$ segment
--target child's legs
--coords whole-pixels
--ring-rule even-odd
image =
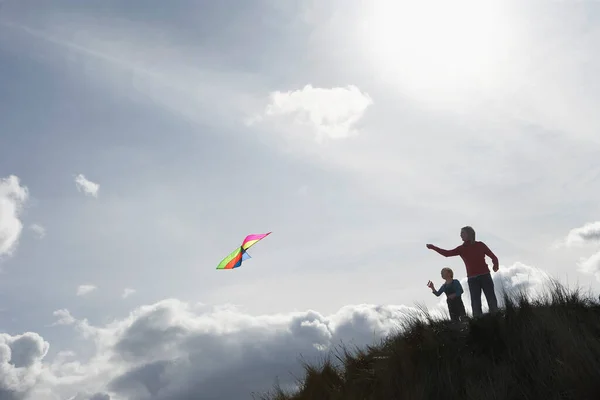
[[[447,302],[448,310],[450,315],[450,319],[453,321],[456,321],[458,316],[457,316],[454,304],[452,300],[448,298]]]
[[[461,298],[455,298],[453,299],[449,299],[447,302],[451,320],[454,321],[460,321],[460,317],[466,315],[465,309]]]
[[[457,305],[459,317],[463,317],[466,316],[466,311],[462,298],[458,298],[460,299],[457,299],[458,307]]]
[[[481,277],[479,276],[468,278],[468,283],[471,300],[472,311],[473,313],[473,317],[477,317],[482,315],[481,293],[482,289],[481,284],[479,278]]]
[[[481,275],[481,286],[487,301],[490,313],[496,312],[498,308],[497,303],[497,299],[495,293],[494,283],[491,274]]]

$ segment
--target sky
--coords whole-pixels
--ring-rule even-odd
[[[445,298],[432,296],[426,281],[441,284],[440,269],[451,266],[465,289],[464,302],[471,311],[465,268],[460,258],[444,258],[426,248],[428,242],[447,249],[460,245],[460,228],[469,224],[500,259],[500,270],[493,274],[497,293],[519,289],[542,294],[550,278],[595,294],[600,293],[600,142],[599,87],[600,4],[596,1],[544,1],[240,0],[211,1],[105,0],[3,0],[0,11],[0,400],[139,400],[240,399],[271,389],[276,381],[291,389],[302,374],[300,359],[317,362],[341,343],[369,345],[402,326],[401,322],[424,306],[435,312],[446,312]],[[217,271],[215,266],[249,234],[274,232],[251,249],[251,259],[234,271]]]

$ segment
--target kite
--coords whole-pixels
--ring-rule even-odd
[[[248,249],[262,239],[270,234],[272,232],[269,232],[265,234],[251,234],[247,236],[243,241],[241,246],[235,250],[221,261],[218,265],[216,269],[232,269],[240,267],[243,261],[251,258],[247,251]]]

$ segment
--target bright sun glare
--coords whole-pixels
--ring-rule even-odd
[[[411,95],[428,100],[435,98],[446,101],[474,92],[493,83],[495,66],[502,60],[506,53],[508,23],[498,2],[483,0],[459,0],[447,1],[417,0],[374,0],[366,3],[364,18],[361,25],[364,48],[376,74],[382,79],[392,84],[401,86],[403,91],[409,91]]]

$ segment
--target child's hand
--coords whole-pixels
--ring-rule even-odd
[[[428,287],[431,289],[433,289],[433,283],[430,279],[427,284],[427,288]]]

